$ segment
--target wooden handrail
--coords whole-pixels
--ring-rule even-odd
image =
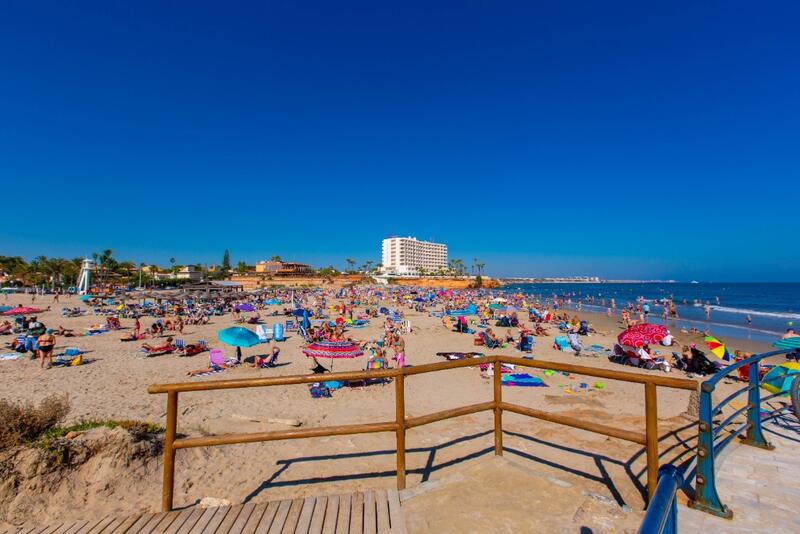
[[[167,393],[166,429],[164,443],[164,473],[162,493],[162,510],[167,511],[173,508],[175,453],[177,449],[317,437],[384,432],[396,432],[397,485],[399,489],[405,489],[405,437],[408,429],[440,421],[484,411],[494,411],[494,429],[495,455],[503,455],[502,412],[507,411],[573,427],[645,445],[647,456],[648,494],[652,497],[657,481],[658,455],[657,407],[656,386],[697,391],[698,383],[693,380],[596,368],[585,366],[496,355],[393,369],[274,377],[221,380],[203,382],[156,384],[147,387],[150,394]],[[189,392],[304,384],[322,381],[361,381],[392,377],[395,381],[395,421],[239,434],[192,437],[176,439],[178,396],[179,392]],[[501,375],[503,363],[643,384],[645,388],[646,429],[644,433],[610,427],[599,423],[503,402]],[[474,366],[488,363],[493,366],[493,400],[413,417],[406,417],[404,386],[406,376]]]
[[[506,411],[572,427],[605,435],[644,445],[646,444],[646,437],[645,433],[623,430],[597,423],[583,420],[577,418],[535,409],[505,402],[500,402],[500,409]]]

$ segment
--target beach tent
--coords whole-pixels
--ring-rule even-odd
[[[800,363],[792,362],[786,362],[772,368],[762,379],[761,386],[772,393],[779,394],[788,394],[795,375],[800,374]]]

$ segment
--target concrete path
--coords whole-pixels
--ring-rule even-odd
[[[773,451],[732,443],[722,452],[716,463],[717,489],[721,499],[733,512],[733,519],[727,520],[683,506],[679,508],[679,532],[748,533],[800,533],[800,425],[795,417],[787,416],[764,426],[765,438],[777,447]]]

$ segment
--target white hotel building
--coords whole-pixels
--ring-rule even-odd
[[[382,245],[382,258],[383,272],[388,275],[403,276],[418,276],[421,269],[429,273],[442,269],[448,269],[448,253],[446,245],[432,242],[420,241],[413,237],[390,237],[383,240]]]

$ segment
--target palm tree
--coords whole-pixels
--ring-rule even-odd
[[[349,268],[348,272],[352,272],[353,268],[355,265],[355,260],[351,258],[346,258],[345,261],[347,264]]]
[[[271,257],[271,261],[276,262],[282,262],[282,259],[280,255],[274,255]]]
[[[365,262],[366,270],[367,272],[371,272],[372,270],[373,261],[371,260],[369,260]]]
[[[175,268],[176,259],[173,257],[171,257],[169,261],[170,261],[171,265],[171,270],[174,275],[176,272],[176,266]]]

